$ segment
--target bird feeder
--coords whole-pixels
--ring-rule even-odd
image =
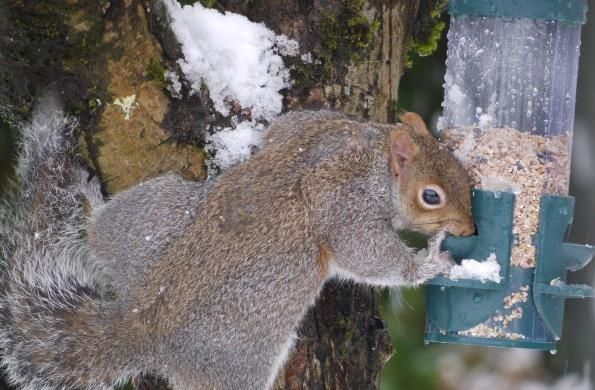
[[[443,244],[457,262],[467,258],[485,262],[495,258],[499,267],[499,279],[488,280],[442,277],[430,281],[427,291],[426,343],[440,342],[540,349],[554,351],[561,336],[565,298],[593,297],[592,287],[566,284],[567,271],[575,271],[585,266],[593,257],[593,247],[564,242],[572,220],[574,199],[568,196],[569,175],[581,28],[586,19],[586,0],[450,0],[451,21],[448,37],[448,50],[443,117],[439,123],[443,143],[453,151],[469,172],[473,186],[472,206],[477,231],[475,237],[449,238]]]

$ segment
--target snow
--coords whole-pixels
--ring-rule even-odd
[[[171,94],[175,98],[181,98],[181,91],[182,85],[178,75],[174,72],[168,70],[164,72],[164,77],[167,83],[167,89]]]
[[[238,124],[235,128],[226,128],[208,137],[206,149],[208,153],[214,153],[214,157],[210,159],[208,164],[209,174],[216,172],[217,168],[225,170],[235,164],[246,160],[250,158],[252,149],[261,145],[264,131],[264,126],[249,122],[243,122]]]
[[[449,278],[453,280],[464,279],[476,279],[481,280],[481,282],[491,281],[499,283],[501,279],[500,274],[500,266],[494,253],[491,253],[489,257],[484,261],[479,261],[471,259],[464,259],[461,261],[461,265],[456,265],[451,268]]]
[[[313,63],[313,59],[311,54],[309,51],[308,53],[302,54],[300,57],[301,61],[307,64],[309,64]]]
[[[290,74],[283,61],[282,56],[299,56],[299,44],[283,35],[277,35],[262,23],[254,23],[243,15],[204,8],[200,3],[182,6],[174,0],[164,0],[170,19],[172,29],[181,45],[184,58],[178,61],[184,77],[190,84],[192,92],[197,92],[206,86],[216,111],[225,116],[229,115],[231,106],[239,106],[244,110],[249,110],[251,121],[239,123],[208,136],[206,150],[213,157],[208,161],[209,175],[228,168],[249,158],[253,149],[261,144],[263,129],[262,121],[270,121],[282,112],[282,96],[279,91],[292,85]],[[175,98],[180,95],[181,83],[177,74],[167,71],[164,76],[168,82],[168,89]],[[307,53],[299,58],[308,63],[312,61],[311,54]]]
[[[550,285],[553,286],[560,286],[564,285],[564,282],[559,278],[561,277],[556,277],[558,278],[555,278],[550,281]]]
[[[205,8],[199,4],[181,6],[174,0],[163,0],[170,15],[172,29],[181,44],[184,58],[178,61],[185,76],[191,84],[193,91],[199,91],[204,83],[207,87],[215,108],[221,114],[228,115],[230,104],[236,101],[242,108],[251,109],[252,118],[270,120],[280,113],[282,108],[282,96],[278,91],[291,86],[289,70],[285,67],[281,55],[298,55],[298,43],[282,35],[277,35],[263,24],[252,22],[243,15],[228,12],[223,14],[216,10]]]

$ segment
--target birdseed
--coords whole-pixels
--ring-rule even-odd
[[[536,255],[533,238],[537,233],[539,225],[540,198],[544,194],[567,195],[569,179],[569,145],[567,135],[546,137],[509,128],[467,128],[463,129],[446,129],[441,133],[442,142],[458,158],[468,171],[474,188],[498,192],[509,191],[516,193],[513,234],[515,238],[512,248],[511,264],[526,268],[535,267]]]

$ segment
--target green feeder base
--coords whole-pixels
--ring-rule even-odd
[[[462,238],[449,237],[443,244],[457,262],[466,258],[485,260],[491,253],[495,254],[500,266],[501,283],[465,279],[453,280],[443,277],[428,281],[427,300],[426,343],[435,342],[470,344],[487,346],[529,348],[554,351],[562,330],[564,299],[574,297],[593,297],[593,289],[586,285],[566,285],[566,271],[579,269],[585,266],[593,256],[593,248],[563,242],[572,220],[574,201],[572,197],[543,196],[541,200],[540,223],[538,233],[534,240],[537,256],[537,268],[509,267],[511,250],[514,240],[512,233],[514,205],[514,194],[473,190],[473,212],[478,232],[478,236]]]

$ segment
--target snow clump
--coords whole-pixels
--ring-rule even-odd
[[[501,281],[500,270],[500,266],[493,252],[485,261],[479,261],[471,259],[464,259],[461,261],[461,265],[456,265],[451,268],[449,278],[453,280],[464,279],[476,279],[481,280],[482,283],[486,281],[492,281],[498,283]]]
[[[206,147],[206,151],[210,153],[214,153],[214,157],[209,159],[208,164],[209,176],[217,171],[217,167],[221,170],[225,170],[234,165],[250,158],[252,149],[261,145],[264,132],[264,128],[261,124],[257,124],[250,122],[241,122],[235,128],[225,128],[208,137],[209,142]]]
[[[243,108],[251,110],[252,118],[256,120],[270,120],[282,111],[282,96],[278,91],[291,86],[290,72],[285,66],[281,55],[299,55],[299,44],[283,35],[277,35],[262,23],[254,23],[243,15],[227,12],[223,14],[216,10],[205,8],[199,3],[183,6],[174,0],[163,0],[171,18],[171,27],[181,45],[184,58],[178,61],[185,76],[191,84],[193,90],[199,91],[204,84],[207,88],[216,110],[223,115],[228,115],[230,104],[235,101]]]

